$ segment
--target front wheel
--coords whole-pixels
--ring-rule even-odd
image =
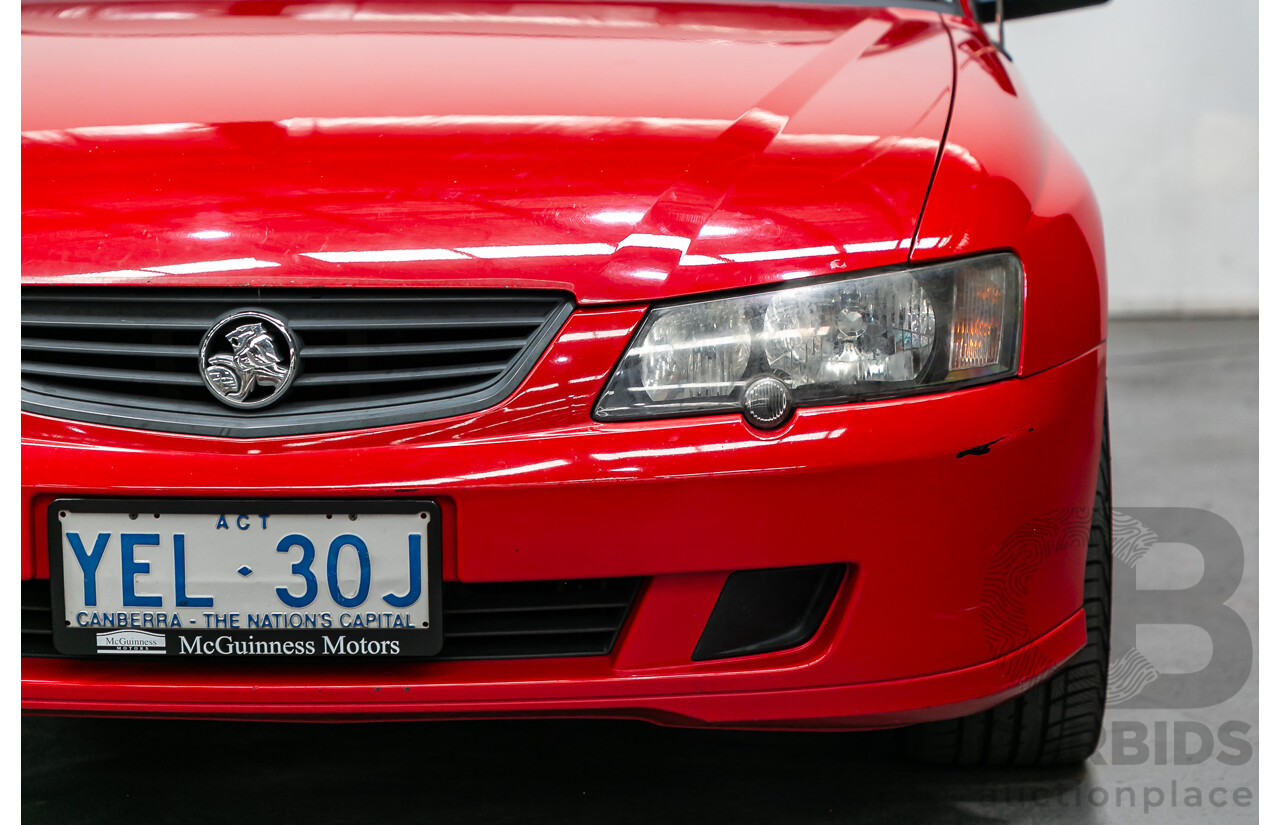
[[[1093,754],[1099,744],[1109,671],[1112,552],[1111,472],[1109,442],[1109,417],[1104,413],[1103,435],[1084,576],[1084,604],[1087,633],[1087,644],[1058,672],[1025,693],[988,710],[962,718],[918,725],[906,730],[907,756],[919,762],[968,766],[1042,767],[1078,764]]]

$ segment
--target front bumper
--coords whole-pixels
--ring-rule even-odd
[[[427,424],[340,434],[244,442],[139,432],[24,415],[24,578],[48,576],[43,508],[56,496],[432,497],[443,507],[443,577],[470,582],[641,576],[647,581],[610,655],[575,659],[423,662],[109,662],[63,659],[23,659],[23,709],[33,712],[283,717],[404,718],[545,714],[639,717],[672,724],[812,728],[882,727],[961,715],[996,704],[1051,672],[1083,645],[1082,586],[1085,546],[1069,540],[1064,513],[1088,511],[1093,496],[1103,413],[1104,346],[1032,376],[949,393],[893,401],[800,410],[783,429],[760,434],[736,416],[608,425],[591,422],[588,409],[642,309],[576,313],[516,395],[491,411]],[[815,637],[791,651],[696,663],[690,658],[728,574],[741,569],[835,563],[850,571]],[[1010,537],[1032,535],[1037,562],[1011,598],[991,599],[992,585],[1013,574],[1007,564]]]

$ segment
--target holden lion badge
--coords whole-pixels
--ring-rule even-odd
[[[253,409],[265,407],[281,400],[297,374],[298,350],[295,338],[284,320],[263,311],[245,309],[230,313],[213,324],[205,335],[200,347],[200,369],[205,384],[218,400],[236,409]]]

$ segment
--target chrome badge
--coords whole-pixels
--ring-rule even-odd
[[[204,336],[200,350],[200,371],[205,384],[218,400],[236,409],[253,409],[265,407],[281,400],[297,374],[298,348],[293,334],[284,320],[263,311],[246,309],[234,311],[215,322]]]

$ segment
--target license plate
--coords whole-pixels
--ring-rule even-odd
[[[436,655],[442,647],[439,508],[432,502],[314,501],[153,501],[62,499],[50,505],[49,526],[55,647],[63,654],[124,657],[171,656],[193,659],[228,657],[418,657]]]

